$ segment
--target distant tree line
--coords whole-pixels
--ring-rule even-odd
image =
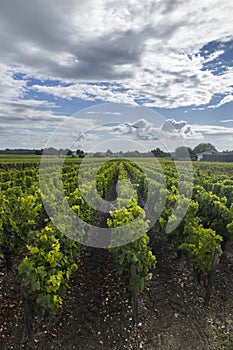
[[[3,150],[0,150],[0,154],[13,154],[30,155],[41,155],[43,151],[41,148],[41,150],[33,149],[11,149],[7,148]]]
[[[63,148],[57,149],[53,147],[48,147],[50,148],[40,149],[11,149],[7,148],[3,150],[0,150],[0,154],[5,154],[32,155],[42,155],[44,151],[47,155],[65,155],[72,156],[76,155],[79,157],[84,157],[84,151],[80,150],[78,150],[75,152],[69,149],[68,148],[64,149]]]
[[[213,144],[209,143],[200,143],[192,149],[191,147],[181,146],[176,148],[175,151],[170,154],[171,157],[177,159],[185,159],[190,158],[191,160],[195,160],[197,159],[197,155],[204,152],[209,152],[214,151],[212,152],[217,152],[216,148]],[[157,148],[151,151],[154,155],[156,157],[167,157],[167,153],[163,152],[160,148]],[[227,151],[224,151],[224,153],[233,153],[233,151]]]
[[[153,157],[184,159],[190,158],[193,160],[197,160],[197,154],[204,152],[212,151],[217,152],[216,148],[213,144],[209,143],[200,143],[192,149],[192,148],[184,146],[177,147],[173,153],[165,152],[159,148],[154,149],[148,152],[130,151],[125,151],[113,152],[109,149],[105,152],[86,153],[82,150],[78,149],[75,152],[67,148],[65,149],[62,148],[58,149],[52,147],[44,149],[11,149],[7,148],[4,150],[0,150],[0,154],[10,154],[33,155],[42,155],[43,152],[48,155],[65,156],[70,156],[74,157],[83,158],[87,155],[90,157],[94,157],[98,158],[105,157],[110,157],[135,158],[140,157],[144,158]],[[233,154],[233,151],[226,150],[223,153]]]

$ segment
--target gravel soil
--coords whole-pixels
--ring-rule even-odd
[[[138,327],[133,327],[132,309],[129,301],[124,298],[124,285],[120,278],[115,275],[116,267],[108,251],[103,249],[87,248],[83,250],[79,269],[72,279],[70,288],[57,315],[43,318],[39,315],[33,315],[33,333],[32,338],[28,339],[20,285],[21,279],[17,272],[17,263],[13,266],[13,270],[8,272],[2,267],[0,275],[0,349],[6,350],[13,349],[30,349],[47,350],[51,349],[106,350],[140,349],[151,350],[176,350],[180,349],[193,350],[233,350],[233,248],[229,246],[221,260],[216,272],[213,291],[209,306],[204,306],[205,289],[203,284],[198,284],[195,280],[192,265],[185,256],[180,261],[169,248],[161,234],[155,228],[150,231],[152,248],[156,252],[157,260],[157,265],[154,271],[152,280],[147,283],[145,291],[139,298],[139,322]]]

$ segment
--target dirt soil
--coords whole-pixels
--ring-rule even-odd
[[[191,263],[186,259],[179,260],[169,248],[161,234],[155,228],[150,231],[152,245],[157,257],[158,262],[153,274],[153,279],[147,283],[146,289],[139,299],[139,327],[133,327],[132,310],[129,302],[123,298],[124,285],[115,273],[116,267],[109,253],[105,249],[85,248],[82,254],[80,267],[73,279],[69,290],[63,304],[57,316],[44,319],[38,315],[33,317],[33,334],[32,339],[28,341],[27,332],[25,327],[23,306],[20,288],[21,279],[18,275],[16,264],[12,272],[8,272],[2,268],[0,275],[0,349],[6,350],[13,349],[30,349],[47,350],[51,349],[104,350],[142,349],[149,350],[233,350],[233,248],[228,246],[216,273],[214,287],[209,306],[205,308],[203,304],[205,293],[205,287],[196,283]]]

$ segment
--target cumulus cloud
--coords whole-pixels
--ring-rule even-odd
[[[179,131],[183,129],[187,124],[187,122],[185,121],[177,121],[173,119],[167,119],[169,120],[165,121],[161,128],[162,131],[169,132]]]
[[[112,127],[111,131],[113,134],[124,135],[130,135],[136,138],[136,139],[140,139],[145,141],[150,140],[157,140],[161,137],[166,138],[182,138],[186,140],[200,140],[204,137],[202,134],[194,129],[192,125],[189,125],[187,121],[177,121],[173,119],[169,119],[164,122],[160,128],[156,128],[153,124],[144,119],[140,119],[132,123],[128,122],[120,124],[116,126]]]
[[[153,124],[144,119],[140,119],[132,123],[129,122],[123,123],[113,127],[111,131],[113,134],[124,135],[131,135],[135,137],[136,139],[147,140],[156,140],[158,139],[157,135],[158,129],[155,128]]]
[[[193,125],[191,125],[186,121],[177,121],[173,119],[167,119],[163,124],[160,129],[161,133],[168,138],[173,137],[180,137],[185,140],[201,140],[204,138],[203,137],[202,133],[196,131],[193,127]]]
[[[168,119],[159,127],[155,127],[155,125],[143,118],[133,122],[120,123],[115,126],[108,126],[107,130],[114,136],[132,138],[140,141],[145,144],[149,145],[145,147],[160,147],[164,148],[164,144],[170,151],[174,151],[175,148],[182,144],[187,146],[194,147],[201,142],[209,142],[215,145],[219,150],[230,149],[233,142],[233,127],[226,127],[219,125],[208,125],[192,124],[186,121],[177,121],[173,119]]]

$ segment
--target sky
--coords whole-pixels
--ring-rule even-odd
[[[61,147],[103,150],[107,148],[126,150],[141,146],[146,149],[158,147],[170,149],[183,144],[192,147],[202,142],[211,142],[220,150],[233,150],[233,2],[228,0],[148,0],[144,2],[140,0],[84,0],[19,0],[1,0],[0,5],[0,149],[11,148],[42,148],[53,142]]]

